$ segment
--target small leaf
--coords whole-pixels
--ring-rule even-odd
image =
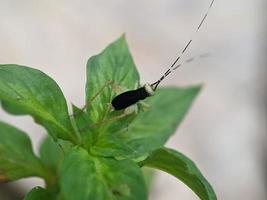
[[[44,126],[53,138],[59,138],[72,141],[72,142],[77,143],[77,137],[74,132],[69,118],[66,102],[62,92],[54,80],[53,80],[41,71],[27,67],[9,64],[7,65],[0,65],[0,100],[3,101],[4,108],[12,114],[29,114],[34,118],[36,122]],[[17,108],[17,112],[13,110]]]
[[[36,187],[32,189],[24,198],[24,200],[55,200],[51,194],[46,190],[40,187]]]
[[[126,200],[147,200],[147,194],[146,187],[141,170],[135,163],[129,160],[116,161],[116,160],[109,158],[100,158],[89,155],[88,152],[80,148],[74,148],[68,155],[64,161],[62,167],[60,182],[63,196],[65,200],[86,200],[90,199],[99,200],[117,200],[121,199]]]
[[[126,89],[133,89],[139,86],[139,75],[136,68],[129,50],[124,35],[117,40],[108,46],[103,52],[98,55],[92,57],[88,60],[87,67],[86,99],[90,106],[88,110],[93,121],[96,122],[104,120],[107,116],[110,111],[110,106],[108,105],[111,101],[114,96]],[[112,81],[112,84],[107,85],[107,87],[103,88],[109,81]],[[99,92],[99,94],[92,102],[92,100]]]
[[[5,123],[0,122],[0,176],[3,180],[5,176],[6,181],[9,180],[17,180],[17,179],[31,176],[35,176],[42,177],[46,179],[50,178],[50,172],[44,168],[41,162],[34,154],[32,148],[31,142],[28,136],[23,132]]]
[[[142,155],[163,146],[171,135],[174,133],[177,127],[181,122],[189,109],[192,103],[199,91],[201,87],[190,87],[186,88],[169,88],[159,89],[154,96],[147,99],[147,102],[151,107],[146,111],[138,114],[138,116],[129,126],[128,130],[121,133],[117,135],[129,146],[137,152]]]
[[[206,180],[197,167],[191,160],[184,155],[174,150],[166,148],[160,148],[151,153],[151,155],[144,161],[140,162],[140,166],[145,166],[158,169],[166,172],[176,177],[183,182],[189,187],[198,195],[201,200],[217,200],[216,195],[212,187],[207,180]]]

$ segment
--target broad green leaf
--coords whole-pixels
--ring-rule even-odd
[[[34,188],[27,194],[26,195],[24,198],[24,200],[55,200],[55,198],[46,190],[40,187],[36,187]]]
[[[103,158],[91,156],[88,152],[81,148],[76,147],[67,156],[63,163],[60,179],[60,183],[64,200],[86,200],[90,199],[99,200],[147,200],[147,194],[146,187],[141,170],[134,162],[127,160],[117,161],[111,158]]]
[[[126,90],[133,89],[139,86],[139,75],[136,68],[129,50],[124,35],[117,40],[108,46],[104,51],[97,55],[92,57],[88,60],[87,67],[86,99],[90,106],[88,110],[93,121],[96,122],[104,120],[110,112],[110,108],[109,104],[114,96]],[[112,80],[112,84],[106,84]],[[92,99],[97,95],[97,96],[93,101]],[[103,88],[104,85],[108,85],[107,86]]]
[[[66,102],[62,92],[54,80],[42,72],[38,70],[23,66],[9,64],[7,65],[0,65],[0,101],[10,105],[5,107],[7,111],[11,111],[11,113],[22,114],[22,113],[31,115],[35,120],[38,123],[44,126],[52,137],[59,138],[72,141],[72,142],[77,143],[77,137],[74,132],[69,118]],[[14,108],[19,110],[14,113]],[[11,104],[13,107],[9,108]]]
[[[86,99],[87,107],[84,112],[75,106],[73,106],[74,118],[79,131],[83,138],[85,146],[89,147],[96,142],[99,135],[109,133],[115,133],[128,126],[129,123],[133,120],[136,115],[135,112],[120,120],[109,120],[120,115],[125,111],[111,112],[111,107],[110,105],[112,98],[126,90],[133,89],[139,86],[139,76],[129,50],[124,35],[117,40],[108,46],[104,51],[97,55],[92,57],[88,60],[87,67]]]
[[[151,155],[145,160],[140,163],[141,166],[144,166],[158,169],[166,172],[174,176],[180,180],[193,190],[197,194],[201,200],[217,200],[216,195],[212,187],[207,180],[206,180],[197,167],[191,160],[181,153],[171,149],[165,148],[160,148],[151,153]]]
[[[129,146],[141,155],[145,153],[150,152],[164,145],[168,139],[175,131],[177,127],[181,122],[189,109],[192,103],[199,91],[201,87],[190,87],[186,88],[169,88],[159,89],[154,96],[148,98],[147,102],[151,107],[146,111],[138,114],[138,116],[129,126],[128,130],[117,135]]]
[[[40,148],[40,158],[43,163],[47,167],[53,172],[55,176],[57,176],[63,160],[66,153],[70,150],[72,145],[71,143],[67,141],[59,140],[56,142],[50,137],[46,137],[42,142]]]
[[[43,166],[41,162],[34,154],[32,148],[31,142],[28,136],[24,132],[13,127],[12,126],[2,122],[0,122],[0,176],[5,177],[7,181],[10,180],[17,180],[17,179],[31,176],[35,176],[42,177],[47,180],[51,177],[50,171],[49,171]]]

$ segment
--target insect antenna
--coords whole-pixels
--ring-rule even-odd
[[[179,55],[171,65],[167,71],[162,75],[160,79],[153,83],[151,85],[154,91],[155,91],[160,83],[170,74],[175,70],[181,66],[182,66],[182,64],[178,64],[177,66],[178,61],[182,58],[183,54],[187,51],[188,48],[191,44],[193,40],[193,38],[200,29],[202,26],[210,11],[213,5],[215,0],[212,0],[204,16],[201,20],[201,21],[197,27],[193,36],[187,43],[182,51]],[[194,59],[193,57],[192,59]]]
[[[150,85],[153,87],[154,91],[155,91],[155,90],[161,81],[162,78],[164,76],[163,80],[165,78],[172,72],[179,68],[185,64],[190,63],[196,60],[197,59],[206,58],[210,56],[211,55],[207,53],[205,54],[200,54],[199,56],[191,57],[188,59],[187,59],[182,63],[178,64],[174,66],[170,69],[167,70],[163,76],[156,82]]]

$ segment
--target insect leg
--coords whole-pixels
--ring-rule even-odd
[[[71,116],[75,116],[79,114],[80,114],[91,105],[91,101],[92,102],[102,93],[104,89],[110,85],[113,85],[113,82],[110,80],[106,82],[94,96],[82,107],[80,111],[77,112],[72,114]]]
[[[141,105],[140,106],[141,111],[146,111],[149,107],[150,109],[150,105],[143,101],[141,101],[137,103]]]
[[[83,132],[84,131],[89,128],[93,128],[93,127],[101,125],[115,121],[128,116],[129,115],[133,113],[132,109],[128,108],[124,110],[124,113],[114,116],[115,115],[111,116],[113,117],[107,118],[109,114],[110,113],[114,111],[114,108],[113,108],[111,103],[107,103],[107,107],[105,112],[104,117],[97,122],[92,123],[94,124],[89,124],[79,129],[79,131]],[[116,93],[122,93],[126,91],[127,89],[120,85],[113,82],[114,81],[110,81],[106,83],[97,93],[82,109],[82,110],[86,109],[95,98],[108,86],[110,86],[112,90]],[[81,112],[83,111],[78,111],[78,112],[73,115],[75,115],[79,114],[79,112]]]
[[[121,119],[125,118],[134,113],[135,113],[136,110],[135,109],[132,105],[131,107],[126,108],[122,114],[118,115],[108,119],[105,119],[101,121],[95,123],[84,127],[78,130],[81,132],[85,131],[86,129],[91,128],[102,125],[109,123],[114,122]]]

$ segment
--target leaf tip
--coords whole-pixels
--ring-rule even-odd
[[[125,46],[127,46],[128,49],[128,45],[126,37],[126,33],[123,33],[119,38],[115,40],[112,44],[117,44]]]
[[[197,84],[199,85],[192,86],[192,91],[193,89],[196,93],[197,94],[203,89],[204,85],[205,84]]]
[[[125,41],[126,41],[126,33],[125,32],[118,38]]]

